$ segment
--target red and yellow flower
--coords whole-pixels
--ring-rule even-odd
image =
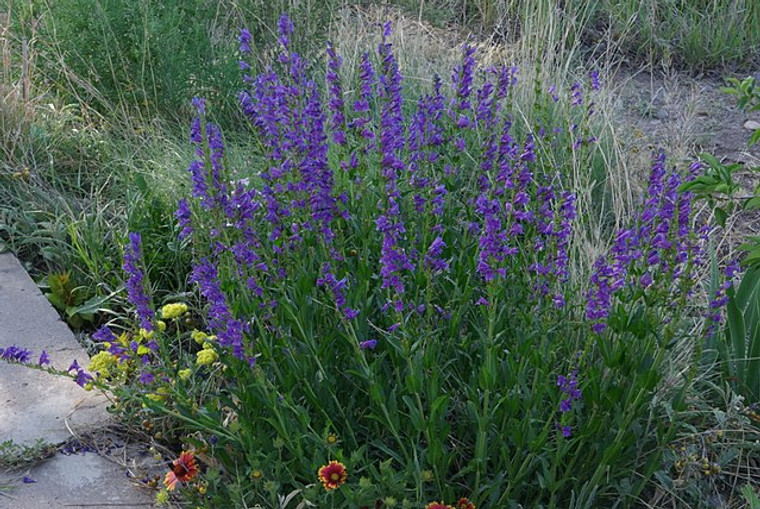
[[[174,490],[178,482],[187,483],[199,474],[199,469],[195,458],[192,452],[186,451],[180,454],[178,459],[173,462],[172,470],[167,473],[163,482],[169,491]]]
[[[463,497],[462,498],[461,497],[457,503],[456,508],[457,509],[476,509],[476,505],[467,499],[467,498]]]
[[[454,508],[450,506],[443,503],[437,502],[431,502],[424,508],[427,509],[454,509]]]
[[[323,466],[318,471],[318,476],[324,487],[328,491],[336,489],[341,485],[347,481],[347,471],[344,464],[334,460]]]

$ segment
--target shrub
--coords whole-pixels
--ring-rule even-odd
[[[597,75],[561,93],[552,89],[538,95],[548,109],[556,101],[569,101],[571,117],[550,125],[523,118],[511,98],[519,70],[508,67],[477,70],[473,48],[466,46],[448,92],[441,79],[410,108],[385,24],[376,57],[365,53],[353,96],[344,92],[338,55],[328,43],[327,92],[323,98],[303,59],[289,47],[294,27],[285,16],[279,22],[280,55],[276,65],[246,79],[240,102],[254,129],[266,163],[234,173],[227,163],[221,129],[207,119],[205,100],[195,98],[191,136],[197,159],[191,163],[192,195],[177,208],[180,236],[193,252],[192,282],[198,287],[200,307],[190,300],[157,308],[148,291],[142,236],[132,232],[124,256],[128,292],[139,321],[120,336],[103,327],[95,336],[104,346],[87,371],[74,367],[79,384],[103,387],[119,395],[115,410],[128,419],[145,420],[186,451],[176,459],[164,483],[195,502],[213,506],[287,505],[289,501],[344,507],[446,507],[445,502],[463,508],[480,507],[632,505],[660,464],[662,449],[677,429],[669,410],[681,408],[689,377],[676,386],[660,382],[674,344],[701,345],[703,312],[694,302],[707,230],[694,222],[690,194],[677,191],[683,178],[656,153],[647,193],[629,225],[615,234],[611,249],[586,273],[573,238],[590,219],[578,214],[580,183],[562,173],[564,158],[591,159],[597,143],[590,126]],[[251,53],[249,32],[240,34],[241,53]]]

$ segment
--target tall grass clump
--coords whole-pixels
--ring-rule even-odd
[[[611,30],[612,37],[620,40],[623,50],[641,61],[652,62],[699,71],[718,68],[743,66],[757,62],[757,50],[760,45],[760,4],[752,0],[678,0],[612,1],[604,0],[598,3],[597,28],[606,27]]]
[[[103,326],[94,337],[102,346],[87,368],[74,364],[70,370],[83,387],[100,387],[115,394],[114,412],[145,424],[178,452],[157,499],[164,503],[172,490],[193,503],[207,506],[334,507],[594,507],[635,504],[661,465],[663,448],[674,436],[693,373],[689,370],[675,384],[662,382],[674,344],[699,351],[710,324],[720,320],[721,295],[712,307],[698,305],[708,228],[696,221],[689,194],[677,190],[692,174],[680,174],[657,152],[644,196],[630,220],[619,229],[602,229],[610,248],[589,268],[577,240],[593,221],[588,186],[604,186],[574,170],[594,161],[599,141],[592,128],[599,77],[595,72],[567,89],[547,88],[535,118],[525,117],[513,97],[521,70],[510,65],[478,69],[475,49],[466,44],[448,83],[436,76],[430,90],[410,98],[385,24],[377,51],[363,53],[355,79],[344,79],[340,54],[328,43],[324,93],[291,43],[296,36],[288,16],[278,21],[279,56],[259,74],[247,73],[238,98],[263,158],[253,167],[232,168],[223,134],[204,99],[195,98],[190,134],[196,157],[188,166],[193,188],[176,209],[179,237],[193,255],[191,279],[198,293],[159,301],[145,268],[154,248],[139,231],[130,233],[124,251],[125,286],[138,320],[124,332]],[[251,32],[240,32],[240,53],[248,58],[253,51]],[[0,355],[24,363],[31,357],[11,348]],[[539,115],[565,103],[563,116]]]
[[[256,68],[269,52],[274,38],[268,27],[275,25],[280,12],[288,8],[307,25],[306,36],[295,43],[304,54],[312,54],[316,46],[323,44],[325,28],[338,4],[338,0],[325,0],[317,3],[305,2],[249,0],[216,2],[177,0],[157,2],[150,0],[127,2],[116,0],[65,0],[53,2],[34,2],[25,7],[39,23],[38,43],[41,67],[47,79],[67,102],[81,103],[106,116],[136,119],[144,125],[159,117],[183,124],[193,114],[187,105],[195,94],[201,93],[216,103],[219,121],[230,129],[241,121],[234,103],[235,92],[239,79],[234,38],[227,35],[245,24],[251,29],[258,58],[250,61]],[[24,2],[15,2],[21,10]]]

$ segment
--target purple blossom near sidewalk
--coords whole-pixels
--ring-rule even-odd
[[[10,362],[25,364],[29,362],[32,354],[31,350],[14,345],[10,346],[5,348],[0,348],[0,359]]]
[[[92,336],[93,339],[99,342],[112,342],[117,340],[116,336],[109,327],[104,325],[99,328]]]
[[[129,242],[125,249],[123,260],[123,269],[127,276],[126,286],[129,300],[135,307],[142,328],[148,331],[152,331],[154,327],[153,322],[155,318],[155,314],[151,306],[151,301],[146,292],[146,285],[145,276],[142,267],[142,239],[139,233],[133,232],[129,234]]]
[[[37,365],[42,366],[50,365],[51,361],[51,360],[47,352],[43,349],[40,354]]]

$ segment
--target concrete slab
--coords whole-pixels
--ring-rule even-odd
[[[13,440],[18,443],[32,443],[40,438],[52,443],[63,442],[72,436],[68,428],[74,429],[83,424],[89,425],[105,420],[109,417],[105,409],[107,401],[100,393],[84,391],[69,378],[55,376],[21,366],[0,362],[0,441]],[[0,254],[0,347],[6,347],[12,344],[32,350],[36,356],[44,349],[49,353],[53,367],[65,370],[75,358],[85,367],[88,362],[87,354],[14,256],[10,254]]]
[[[11,440],[17,443],[31,445],[40,438],[55,445],[72,439],[72,432],[84,436],[91,429],[104,426],[110,417],[106,411],[107,400],[101,393],[84,391],[68,377],[59,377],[18,365],[13,365],[0,361],[0,442]],[[0,508],[17,509],[39,509],[71,507],[110,508],[139,508],[152,506],[153,491],[135,485],[133,479],[126,477],[127,468],[96,453],[67,455],[58,454],[15,479],[6,477],[0,479]],[[49,353],[53,367],[65,370],[75,358],[83,366],[88,365],[88,355],[13,255],[0,253],[0,348],[14,345],[30,349],[36,356],[44,349]],[[24,474],[37,481],[27,484],[21,482]]]
[[[0,495],[0,508],[14,509],[83,508],[97,509],[116,508],[124,509],[152,507],[154,503],[154,492],[147,488],[139,486],[125,476],[126,470],[115,463],[94,453],[67,455],[59,454],[25,474],[34,483],[24,484],[20,478],[15,480],[16,487],[6,493]]]

